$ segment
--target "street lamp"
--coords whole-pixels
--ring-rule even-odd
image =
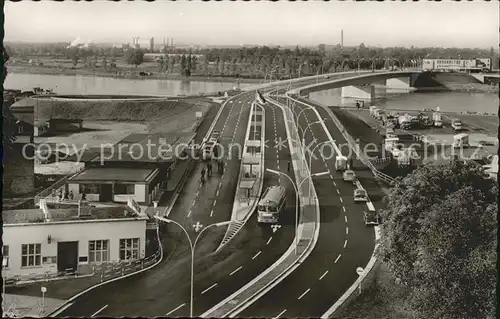
[[[310,123],[303,132],[302,137],[304,146],[305,144],[305,136],[307,132],[307,131],[312,125],[322,123],[324,123],[326,119],[327,118],[323,118],[323,119]],[[300,128],[300,125],[299,126]]]
[[[153,217],[157,219],[166,223],[173,223],[180,227],[183,231],[187,237],[190,245],[191,251],[191,273],[190,296],[190,317],[193,318],[193,308],[194,274],[194,258],[195,248],[198,240],[202,233],[209,228],[214,227],[219,227],[227,225],[231,223],[231,221],[228,221],[211,224],[203,228],[198,234],[195,239],[194,244],[193,244],[191,239],[186,229],[179,223],[171,219],[166,218],[154,215]],[[198,228],[194,229],[198,232]]]
[[[322,145],[325,144],[329,143],[334,144],[335,142],[335,140],[331,141],[329,139],[328,141],[324,141],[316,145],[309,154],[309,168],[311,172],[312,170],[312,156],[313,156],[316,149],[317,148]],[[309,189],[309,195],[310,193],[310,187]]]
[[[296,202],[295,209],[296,207],[295,220],[295,255],[297,255],[298,251],[298,240],[297,236],[298,224],[298,210],[299,206],[298,191],[302,185],[304,181],[313,177],[325,175],[329,173],[330,172],[324,172],[312,174],[309,175],[300,181],[300,182],[297,186],[288,174],[274,170],[270,169],[265,170],[269,172],[276,175],[285,176],[289,180],[293,187],[295,192]]]
[[[41,287],[42,297],[42,314],[44,314],[45,310],[45,294],[47,290],[47,288],[43,286]]]

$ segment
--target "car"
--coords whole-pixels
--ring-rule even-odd
[[[355,189],[354,192],[353,196],[354,202],[367,202],[368,200],[367,194],[366,190],[362,189]]]
[[[355,180],[356,176],[354,171],[349,169],[345,171],[344,170],[343,176],[343,180],[345,181],[349,181],[351,182]]]
[[[212,159],[213,155],[213,150],[215,145],[216,144],[211,141],[208,141],[205,145],[204,144],[202,156],[204,160],[207,160]]]
[[[218,131],[214,130],[211,135],[211,138],[216,139],[214,140],[218,141],[221,135],[220,131]]]
[[[363,214],[365,225],[379,225],[380,223],[380,219],[376,211],[368,210],[370,211],[363,211]]]

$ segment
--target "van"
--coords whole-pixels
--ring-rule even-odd
[[[347,169],[347,158],[343,156],[337,156],[335,160],[335,169],[338,171],[343,171]]]
[[[458,134],[453,137],[453,147],[456,148],[464,148],[469,147],[469,139],[468,134],[462,133],[463,134]]]

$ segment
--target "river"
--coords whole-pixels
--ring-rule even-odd
[[[390,94],[382,94],[380,98],[377,98],[376,105],[382,108],[398,110],[407,110],[411,111],[427,109],[431,109],[435,110],[438,106],[442,112],[481,112],[498,114],[498,95],[494,93],[478,93],[456,92],[410,92],[412,93]],[[337,88],[318,92],[314,92],[310,94],[310,98],[325,105],[334,106],[355,106],[355,99],[349,98],[341,98],[341,88]]]
[[[31,90],[35,87],[40,87],[46,89],[53,89],[55,93],[62,94],[80,94],[113,95],[164,95],[169,96],[181,94],[188,95],[193,95],[204,92],[206,93],[229,90],[237,84],[228,82],[189,81],[177,80],[141,79],[126,79],[106,77],[99,77],[79,75],[70,76],[66,75],[48,75],[16,73],[9,73],[4,84],[4,88],[11,89]],[[246,87],[253,84],[245,84],[241,83],[240,88]]]

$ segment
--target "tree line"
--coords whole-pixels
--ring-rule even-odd
[[[271,47],[266,46],[254,47],[222,48],[165,48],[156,53],[164,54],[156,60],[159,72],[179,73],[188,76],[194,74],[203,75],[248,77],[260,77],[271,76],[275,78],[294,77],[358,69],[379,69],[391,67],[419,67],[422,59],[427,57],[452,58],[461,57],[465,59],[476,57],[492,57],[493,68],[497,70],[499,55],[494,49],[446,48],[387,47],[389,48],[367,47],[363,43],[355,47],[325,46],[321,45],[316,48],[306,48],[297,46],[293,48]],[[86,67],[95,67],[97,61],[103,61],[99,64],[107,68],[116,69],[117,59],[123,60],[132,65],[138,66],[144,63],[144,56],[149,50],[130,48],[102,47],[68,47],[66,43],[47,45],[8,45],[7,49],[12,57],[23,57],[48,55],[64,57],[72,60],[75,66],[80,64]],[[203,56],[199,60],[196,56]]]

